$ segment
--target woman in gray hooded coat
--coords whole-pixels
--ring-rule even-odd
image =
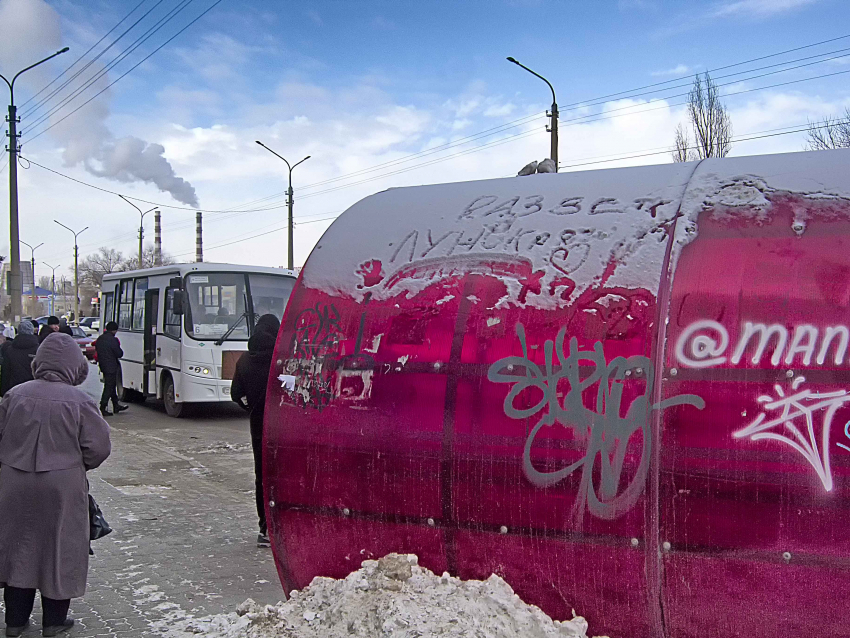
[[[43,612],[43,636],[54,636],[74,625],[67,615],[71,598],[84,596],[88,570],[89,526],[86,471],[97,467],[110,455],[111,447],[108,427],[93,399],[75,387],[84,381],[88,372],[88,363],[72,337],[57,332],[49,336],[39,348],[32,364],[34,379],[10,389],[0,402],[0,587],[4,588],[7,636],[20,636],[28,625],[36,590],[41,591]]]

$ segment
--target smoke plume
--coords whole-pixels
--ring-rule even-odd
[[[116,138],[106,124],[109,113],[109,90],[50,131],[50,135],[63,146],[63,160],[66,166],[82,166],[93,175],[121,182],[141,182],[150,183],[180,202],[197,208],[199,204],[195,189],[189,182],[178,176],[165,156],[164,146],[131,136]],[[8,78],[20,69],[54,52],[63,46],[59,14],[44,0],[0,0],[0,20],[4,33],[0,41],[0,72]],[[39,90],[57,73],[56,68],[71,63],[81,53],[79,45],[49,68],[45,65],[27,73],[16,86],[16,95],[20,84],[28,93]],[[28,119],[32,122],[87,80],[103,70],[104,66],[99,59],[42,109],[22,118],[23,143],[26,143]],[[78,98],[52,116],[49,122],[53,123],[109,84],[109,74],[104,74]],[[120,43],[104,57],[108,61],[122,49]],[[19,114],[25,113],[25,109],[20,109]],[[38,97],[45,97],[49,91]]]

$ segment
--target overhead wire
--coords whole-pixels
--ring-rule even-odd
[[[98,59],[160,4],[164,0],[159,0],[148,12],[144,14],[117,38],[110,43],[107,47],[64,82],[47,96],[38,102],[32,107],[22,112],[22,118],[34,111],[68,85],[89,67]],[[50,82],[20,105],[21,109],[34,100],[51,86],[96,48],[100,44],[147,0],[142,0],[132,9],[102,37],[85,52],[81,55]]]
[[[744,137],[733,138],[732,142],[739,143],[772,137],[805,132],[813,128],[822,128],[821,125],[808,125],[804,126],[786,127],[782,129],[770,129],[771,131],[778,130],[783,132],[759,134],[748,134]],[[668,147],[660,151],[636,154],[625,155],[595,162],[586,162],[574,164],[559,164],[559,168],[566,168],[639,158],[662,154],[669,154],[672,150]],[[207,248],[204,250],[211,250],[248,241],[284,229],[288,226],[282,226],[276,229],[260,233]],[[339,215],[317,219],[313,219],[309,221],[302,221],[299,225],[335,220]],[[191,250],[175,256],[193,254]],[[693,146],[686,150],[696,150],[697,147]],[[794,130],[785,130],[787,127]]]
[[[140,60],[121,75],[80,105],[70,112],[29,138],[28,142],[36,139],[78,111],[114,85],[159,51],[180,35],[224,0],[215,0],[215,2],[164,42]]]
[[[31,124],[25,133],[36,128],[56,114],[63,108],[69,105],[99,80],[107,75],[109,71],[120,63],[186,9],[195,0],[181,0],[180,3],[163,16],[151,27],[131,44],[122,51],[106,65],[85,81],[83,85],[74,90],[57,104],[41,115]]]
[[[381,179],[484,150],[518,139],[543,132],[533,130],[518,133],[469,149],[386,173],[349,183],[301,195],[301,199],[308,198]],[[680,105],[686,103],[670,104],[666,103],[659,107],[638,109],[631,112],[613,115],[609,113],[630,109],[631,107],[606,112],[606,114],[565,120],[562,124],[563,128],[613,119],[620,117],[637,115],[652,111]],[[285,205],[270,206],[240,211],[233,209],[216,210],[212,209],[196,209],[164,204],[145,199],[128,196],[130,199],[165,208],[207,212],[212,213],[259,212],[281,208]],[[850,69],[761,87],[732,92],[724,95],[730,96],[748,93],[808,81],[850,73]],[[30,159],[36,166],[86,186],[105,192],[118,195],[118,192],[93,185],[45,166]],[[304,185],[299,190],[307,190],[315,185]]]
[[[543,113],[536,113],[481,132],[428,149],[363,169],[301,187],[303,190],[326,184],[344,180],[356,176],[380,170],[381,168],[408,162],[421,157],[466,144],[477,139],[504,131],[522,125]],[[711,69],[711,72],[735,67],[767,59],[845,39],[850,38],[850,34],[813,43],[754,58],[740,62]],[[582,108],[592,105],[605,97],[620,96],[629,96],[636,97],[635,92],[641,89],[669,84],[680,80],[676,79],[660,82],[610,94],[589,101],[578,102],[562,107],[561,112]],[[798,61],[829,55],[836,52],[828,52],[820,54],[767,66],[720,77],[728,77],[745,73],[751,73],[757,70],[791,64]],[[285,190],[250,202],[246,206],[254,203],[258,203],[279,198],[285,195]],[[565,124],[574,121],[581,121],[595,116],[585,116],[571,120],[567,120]],[[798,67],[793,67],[789,69],[782,69],[772,73],[788,71]],[[634,105],[623,109],[634,108],[641,105]],[[825,62],[829,60],[821,60],[815,63]],[[678,97],[684,94],[677,96],[669,96],[665,98]],[[671,89],[675,87],[667,87]]]
[[[380,175],[364,180],[312,193],[302,195],[302,199],[311,196],[315,196],[350,186],[354,186],[366,182],[386,177],[436,163],[440,161],[445,161],[453,158],[482,150],[523,137],[533,134],[538,134],[540,131],[528,131],[520,133],[483,145],[459,153],[455,153],[448,156],[422,163],[400,170]],[[364,174],[378,169],[384,166],[396,164],[403,160],[409,161],[419,154],[413,154],[407,157],[389,161],[348,175],[305,186],[301,187],[303,189],[312,187],[350,177],[357,174]],[[779,86],[784,86],[795,83],[839,75],[846,73],[850,71],[840,71],[835,73],[824,74],[817,76],[795,80],[787,82],[735,92],[726,95],[734,95],[762,90]],[[476,139],[488,131],[493,130],[500,132],[507,129],[516,127],[511,125],[515,123],[519,125],[529,122],[534,118],[541,116],[537,113],[502,125],[460,139]],[[234,216],[245,213],[257,212],[282,208],[285,205],[280,205],[242,211],[237,207],[230,209],[216,211],[212,210],[208,210],[204,212],[226,213],[226,217]],[[842,39],[850,36],[842,36],[839,38],[835,38],[821,42],[792,49],[786,51],[755,58],[751,61],[764,59],[794,51],[812,47],[824,43]],[[63,174],[40,164],[36,163],[39,167],[55,173],[84,185],[92,187],[102,191],[117,194],[116,192],[101,188]],[[801,65],[787,69],[782,69],[754,77],[762,77],[792,70],[805,66],[809,66],[812,64],[821,63],[829,60],[820,60],[817,62]],[[180,207],[152,202],[138,198],[132,198],[132,199],[161,206],[165,208],[191,210],[196,210],[186,207]],[[564,123],[568,126],[577,125],[580,123],[588,123],[588,116],[572,120],[568,120]],[[602,116],[595,116],[595,118],[589,121],[598,121],[623,116],[621,115],[610,116],[606,114]],[[775,66],[784,66],[800,60],[792,60],[780,64],[761,68],[771,68]],[[447,147],[460,145],[460,140],[455,140],[442,146]],[[253,201],[267,201],[280,195],[273,195]],[[835,52],[830,52],[815,56],[811,56],[802,59],[810,59],[816,57],[821,57],[824,55],[828,55]],[[662,154],[670,151],[668,148],[651,154]],[[727,68],[745,63],[738,63],[735,65],[728,65],[725,67],[718,67],[718,69]],[[425,149],[423,153],[429,153],[435,150],[437,147],[433,149]],[[648,111],[657,109],[641,109],[638,113]],[[574,165],[564,165],[564,167],[579,166],[582,164],[576,164]],[[675,105],[669,105],[665,104],[662,108],[668,108]],[[587,165],[600,162],[589,162],[584,165]],[[622,157],[604,161],[614,161]],[[673,81],[669,81],[666,83],[656,83],[659,84],[666,84]],[[735,84],[735,82],[731,82],[723,85],[731,84]],[[192,222],[189,222],[185,225],[190,226]],[[739,141],[749,141],[746,138]],[[637,113],[628,113],[627,115],[632,115]],[[312,222],[299,222],[302,223],[314,223]],[[207,10],[213,9],[214,5]],[[752,72],[759,69],[747,71]],[[745,78],[746,80],[755,78]],[[196,20],[202,17],[200,15]],[[318,222],[323,220],[314,220]],[[618,94],[623,94],[623,91]],[[648,104],[652,102],[645,102]]]

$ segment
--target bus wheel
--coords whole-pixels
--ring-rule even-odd
[[[176,402],[174,383],[171,376],[167,375],[164,380],[163,385],[163,399],[166,412],[169,416],[177,418],[181,417],[183,415],[185,404]]]

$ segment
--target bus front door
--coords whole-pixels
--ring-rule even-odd
[[[145,396],[156,391],[156,345],[158,326],[159,289],[148,289],[145,294],[144,337],[143,343],[144,355],[144,369],[142,391]]]

